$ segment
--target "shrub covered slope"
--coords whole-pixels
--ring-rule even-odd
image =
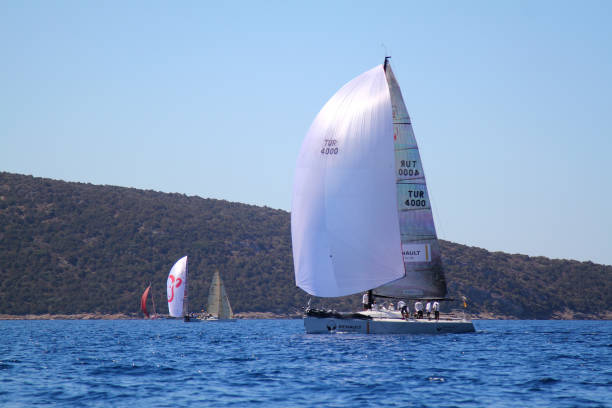
[[[189,254],[191,306],[196,309],[205,304],[209,284],[215,269],[220,271],[235,311],[272,312],[282,314],[296,313],[307,303],[308,295],[294,285],[290,230],[290,215],[285,211],[219,200],[119,187],[67,182],[0,172],[0,314],[85,313],[136,313],[139,307],[139,296],[149,282],[153,282],[153,293],[158,308],[165,313],[165,284],[168,271],[176,260]],[[470,300],[471,310],[483,314],[521,318],[593,318],[609,316],[612,303],[612,267],[592,263],[504,254],[442,241],[443,258],[451,296],[466,295]],[[348,310],[359,306],[360,298],[356,295],[340,299],[316,299],[318,305]]]

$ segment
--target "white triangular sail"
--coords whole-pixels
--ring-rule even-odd
[[[208,313],[219,319],[233,319],[233,312],[226,292],[218,271],[215,270],[209,291],[207,310]]]
[[[419,152],[399,87],[389,65],[385,62],[349,82],[330,99],[315,119],[303,143],[298,159],[295,177],[291,218],[294,265],[297,285],[312,295],[328,297],[342,296],[376,288],[375,294],[396,297],[445,297],[446,289],[440,259],[440,253]]]
[[[187,278],[187,255],[177,261],[172,268],[168,276],[167,284],[168,307],[170,316],[175,317],[181,317],[185,316],[185,311],[184,306],[186,307],[186,301],[184,305],[184,299],[186,294]]]
[[[401,251],[396,182],[391,99],[383,66],[380,65],[352,80],[343,87],[329,100],[316,117],[302,145],[298,158],[294,184],[291,218],[294,265],[297,285],[312,295],[327,297],[343,296],[374,288],[405,275]]]

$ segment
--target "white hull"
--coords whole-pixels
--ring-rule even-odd
[[[414,319],[406,320],[390,318],[356,319],[341,319],[330,317],[316,317],[306,316],[304,319],[304,325],[307,333],[311,334],[328,333],[336,333],[340,332],[347,333],[378,334],[432,334],[455,333],[463,333],[476,332],[473,323],[469,320],[442,320]]]
[[[223,319],[212,318],[208,318],[203,320],[203,321],[212,322],[236,322],[237,319]]]

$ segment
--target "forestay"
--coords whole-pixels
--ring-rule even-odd
[[[169,314],[173,317],[180,317],[184,316],[183,303],[185,292],[185,288],[187,284],[187,255],[177,261],[172,268],[167,279],[167,290]]]

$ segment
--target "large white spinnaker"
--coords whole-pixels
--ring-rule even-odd
[[[184,302],[185,290],[187,283],[187,255],[176,262],[170,271],[167,282],[168,307],[170,316],[175,317],[184,317]]]
[[[299,153],[294,183],[291,218],[294,265],[297,285],[312,295],[327,297],[343,296],[371,289],[405,276],[400,237],[391,98],[383,65],[379,65],[349,82],[336,93],[321,110],[310,127]]]

